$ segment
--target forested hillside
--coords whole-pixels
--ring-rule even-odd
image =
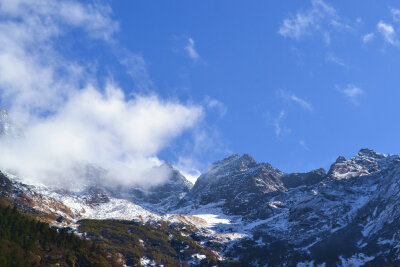
[[[54,228],[45,223],[36,220],[27,214],[23,214],[4,200],[0,198],[0,266],[46,266],[53,265],[64,266],[122,266],[117,261],[116,257],[108,253],[98,245],[68,232],[66,228],[58,229]]]

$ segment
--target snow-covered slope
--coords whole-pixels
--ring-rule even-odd
[[[300,262],[307,263],[338,265],[352,263],[359,266],[369,261],[379,265],[389,262],[398,262],[400,258],[399,244],[400,218],[400,160],[399,156],[380,154],[368,149],[362,149],[357,155],[348,160],[341,157],[332,165],[327,175],[319,183],[289,189],[269,199],[278,203],[270,217],[259,221],[257,226],[252,229],[252,238],[243,240],[235,245],[231,251],[231,255],[238,254],[258,264],[278,265],[284,263],[290,266]]]
[[[377,265],[400,262],[400,157],[396,155],[388,155],[377,153],[369,149],[361,149],[358,154],[348,160],[340,156],[332,165],[327,174],[322,168],[306,173],[297,173],[287,174],[266,163],[258,163],[249,155],[234,155],[214,163],[198,179],[193,187],[179,172],[169,165],[172,171],[169,179],[159,186],[150,188],[130,188],[122,190],[94,184],[74,192],[52,188],[42,185],[27,185],[18,181],[17,177],[0,174],[0,194],[14,200],[20,207],[40,211],[62,217],[59,221],[67,225],[83,218],[105,219],[110,218],[150,221],[159,220],[191,224],[199,229],[197,236],[193,238],[219,252],[222,257],[240,259],[255,266],[311,266],[319,264],[346,266],[350,264],[360,266],[367,262]]]

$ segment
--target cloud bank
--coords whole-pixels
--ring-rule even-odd
[[[179,101],[162,99],[152,92],[145,95],[132,92],[128,94],[109,78],[105,86],[100,86],[96,73],[91,72],[89,66],[66,57],[57,42],[71,31],[80,31],[93,41],[106,43],[111,49],[118,44],[114,36],[118,29],[118,23],[113,20],[111,7],[104,4],[86,4],[76,1],[63,1],[5,0],[0,3],[0,93],[1,105],[10,110],[10,115],[21,130],[20,136],[1,136],[0,141],[0,169],[14,173],[20,177],[44,183],[71,187],[83,185],[90,179],[100,179],[104,182],[130,185],[137,184],[148,186],[161,182],[169,175],[168,170],[160,167],[161,161],[156,156],[185,131],[193,127],[203,116],[202,106],[180,103]],[[127,65],[127,70],[137,84],[150,84],[143,59],[127,52],[124,62],[123,55],[117,55],[122,64]]]

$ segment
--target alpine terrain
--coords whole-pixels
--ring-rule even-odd
[[[0,196],[19,210],[59,229],[65,229],[97,244],[124,265],[133,266],[172,266],[177,265],[206,266],[353,266],[394,264],[400,261],[400,156],[381,154],[369,149],[361,149],[355,156],[349,159],[339,156],[327,171],[319,169],[304,173],[286,173],[266,163],[258,163],[249,154],[239,155],[235,154],[214,163],[202,174],[193,186],[173,165],[165,163],[157,167],[169,170],[169,178],[159,185],[151,187],[127,187],[104,185],[95,177],[103,172],[101,167],[88,166],[89,181],[86,186],[73,190],[35,183],[28,183],[24,179],[13,174],[12,170],[2,170],[0,174]],[[17,133],[6,113],[3,109],[0,113],[0,133],[8,138]]]

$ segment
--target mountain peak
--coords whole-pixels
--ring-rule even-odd
[[[255,162],[254,158],[250,155],[246,153],[244,154],[240,157],[240,159],[250,161],[254,161]]]
[[[384,154],[378,153],[371,149],[367,148],[362,148],[358,153],[356,156],[356,157],[359,156],[372,158],[376,158],[377,159],[386,157],[386,155]]]
[[[336,159],[335,163],[342,163],[346,161],[346,158],[342,156],[340,156]]]
[[[327,175],[337,179],[346,179],[350,178],[363,176],[371,174],[379,171],[387,165],[390,161],[390,157],[384,154],[375,152],[374,150],[366,148],[362,148],[355,156],[348,160],[341,156],[336,159],[335,163],[331,167]]]

